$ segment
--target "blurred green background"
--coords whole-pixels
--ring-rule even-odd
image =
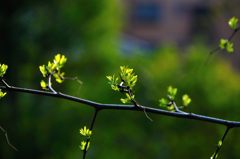
[[[88,0],[30,1],[26,0],[20,1],[4,1],[0,6],[0,18],[1,36],[0,51],[1,57],[0,61],[9,65],[9,69],[5,79],[12,85],[30,88],[40,89],[39,83],[42,78],[37,66],[44,64],[59,52],[64,54],[69,58],[65,69],[66,75],[72,77],[76,76],[84,83],[80,85],[75,81],[66,80],[61,86],[56,86],[57,91],[103,103],[119,103],[121,95],[112,91],[107,83],[106,76],[118,71],[120,65],[127,65],[134,69],[139,79],[136,89],[136,98],[141,104],[152,107],[158,107],[158,99],[165,96],[166,89],[169,84],[179,88],[179,94],[188,93],[192,98],[192,103],[185,111],[232,120],[240,120],[239,115],[240,76],[238,67],[239,55],[237,50],[235,55],[226,55],[222,52],[208,58],[208,52],[218,44],[217,39],[221,37],[214,36],[209,40],[208,33],[199,35],[197,29],[182,43],[163,42],[159,45],[149,49],[138,47],[124,52],[124,42],[123,34],[127,21],[125,7],[121,1],[103,0]],[[90,149],[88,153],[88,158],[103,159],[161,159],[176,159],[181,158],[190,159],[194,158],[201,159],[209,158],[215,150],[216,145],[224,131],[224,127],[212,124],[149,114],[154,121],[150,122],[145,116],[143,112],[134,112],[108,110],[101,112],[98,116]],[[39,159],[54,159],[60,158],[73,159],[82,158],[82,153],[79,147],[82,138],[79,134],[79,128],[89,124],[93,115],[93,111],[90,107],[54,98],[9,92],[7,96],[0,101],[0,125],[7,129],[11,142],[20,150],[16,152],[7,145],[4,133],[0,133],[0,159],[30,158]],[[218,158],[240,159],[240,140],[239,129],[234,129],[229,135]],[[227,1],[213,8],[207,18],[213,19],[221,17],[225,20],[236,13],[238,1]],[[221,30],[223,35],[228,36],[229,30]],[[217,21],[207,21],[204,26],[212,24]]]

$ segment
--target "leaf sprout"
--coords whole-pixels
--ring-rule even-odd
[[[64,77],[65,73],[63,72],[61,72],[61,70],[64,66],[67,60],[67,59],[64,55],[58,54],[56,55],[55,56],[53,62],[48,61],[48,65],[43,65],[39,66],[39,69],[41,73],[44,78],[49,78],[53,76],[54,77],[56,82],[58,83],[62,83],[64,81]],[[51,86],[51,82],[45,82],[43,79],[40,83],[40,84],[43,89],[47,89]]]
[[[175,98],[177,94],[178,89],[171,86],[170,85],[167,89],[167,98],[161,98],[159,101],[159,106],[165,108],[170,111],[180,111],[179,108],[187,107],[191,102],[191,98],[186,94],[185,93],[182,97],[182,104],[183,104],[182,106],[178,108],[178,107],[175,102]]]
[[[82,141],[80,146],[79,146],[82,151],[86,151],[85,150],[87,151],[88,150],[90,146],[90,142]],[[85,146],[87,145],[87,147]],[[87,144],[87,143],[88,143],[89,144]]]
[[[234,51],[234,44],[230,41],[227,39],[221,38],[219,42],[219,45],[220,49],[224,50],[224,49],[229,53],[233,53]]]
[[[0,77],[2,78],[6,72],[8,68],[8,66],[4,64],[0,64]]]
[[[91,137],[92,133],[92,131],[85,126],[83,127],[85,128],[81,128],[80,131],[79,131],[82,136]]]
[[[0,99],[4,97],[7,93],[6,92],[2,92],[1,88],[0,91]]]
[[[235,17],[233,17],[229,19],[228,24],[231,29],[234,30],[238,29],[238,25],[239,19]]]
[[[122,98],[120,99],[122,103],[129,103],[134,100],[135,96],[132,91],[133,91],[133,89],[136,84],[137,80],[137,76],[133,71],[133,69],[132,69],[127,66],[120,66],[120,70],[119,77],[117,77],[114,75],[110,76],[106,76],[106,77],[108,80],[111,87],[114,91],[118,91],[125,94],[126,96],[126,98]]]
[[[191,102],[191,98],[186,94],[185,94],[182,96],[183,106],[188,106]]]
[[[5,74],[8,68],[8,65],[2,64],[0,64],[0,78],[4,78],[3,77]],[[7,93],[6,92],[2,92],[1,88],[0,91],[0,99],[4,97]]]
[[[86,137],[88,139],[86,141],[82,141],[80,147],[81,150],[83,151],[87,151],[89,149],[90,145],[90,141],[89,141],[92,134],[92,131],[85,126],[83,127],[85,128],[81,128],[79,132],[82,136]]]

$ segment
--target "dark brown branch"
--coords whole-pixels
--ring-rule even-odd
[[[211,158],[212,159],[216,159],[220,150],[225,139],[228,133],[231,128],[232,127],[227,127],[224,134],[221,139],[218,143],[217,147],[216,150]],[[219,144],[220,141],[222,143]]]
[[[136,107],[135,105],[131,105],[111,104],[104,104],[84,99],[72,96],[65,94],[59,92],[55,93],[47,91],[37,90],[11,86],[10,85],[6,85],[4,86],[0,86],[0,89],[4,90],[8,92],[22,92],[32,94],[54,97],[76,102],[90,106],[99,110],[109,109],[116,110],[125,110],[136,111],[140,111],[144,108],[146,112],[150,113],[157,114],[174,117],[192,120],[195,120],[207,122],[222,125],[224,125],[228,127],[240,127],[240,122],[238,121],[233,121],[221,119],[192,113],[171,112],[166,110],[155,108],[148,107],[144,106]]]
[[[237,33],[238,32],[240,28],[238,28],[240,27],[236,28],[228,38],[229,41],[231,41]]]
[[[93,131],[93,129],[96,119],[97,115],[99,111],[96,107],[95,109],[94,116],[93,116],[90,127],[90,130]],[[85,149],[83,151],[83,159],[87,158],[86,157],[88,145],[90,141],[90,136],[86,141]]]

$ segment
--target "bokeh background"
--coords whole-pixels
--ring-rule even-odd
[[[209,57],[209,52],[217,46],[219,38],[228,36],[231,32],[227,25],[228,18],[239,15],[239,0],[225,1],[212,0],[208,1],[196,0],[140,0],[65,0],[35,1],[25,0],[20,1],[14,0],[10,1],[1,1],[0,8],[0,61],[10,66],[5,78],[12,85],[30,88],[40,89],[39,83],[42,78],[37,66],[47,63],[57,53],[65,54],[69,59],[65,69],[66,75],[72,77],[76,76],[84,83],[80,85],[75,81],[67,80],[61,85],[54,86],[57,90],[68,94],[104,103],[119,103],[121,95],[111,90],[105,77],[118,71],[120,65],[127,65],[134,69],[139,78],[135,91],[137,100],[142,104],[152,107],[158,107],[158,100],[165,95],[166,89],[169,84],[179,88],[179,94],[188,93],[192,98],[191,106],[186,109],[186,111],[232,120],[240,120],[239,97],[240,93],[239,54],[240,49],[236,48],[234,55],[221,52]],[[107,110],[102,112],[98,116],[90,149],[88,153],[88,158],[103,159],[177,159],[181,158],[190,159],[203,159],[210,158],[215,149],[217,143],[224,131],[224,127],[208,123],[180,119],[149,114],[154,121],[150,122],[145,116],[143,112],[134,112]],[[89,124],[93,115],[93,109],[84,105],[53,98],[9,92],[7,96],[0,101],[0,125],[6,129],[11,141],[20,151],[15,151],[8,146],[3,133],[0,133],[0,159],[32,159],[56,159],[60,158],[73,159],[82,158],[82,153],[79,147],[82,138],[79,134],[79,128]],[[223,159],[240,159],[240,138],[240,129],[233,129],[227,138],[219,157]],[[239,42],[239,36],[235,36],[236,46]]]

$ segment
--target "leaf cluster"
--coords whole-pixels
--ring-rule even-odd
[[[219,47],[221,50],[225,50],[229,53],[233,53],[234,51],[234,43],[232,42],[231,41],[232,38],[234,34],[238,31],[239,27],[239,23],[238,25],[239,21],[238,18],[234,17],[233,17],[231,18],[230,18],[228,22],[228,26],[234,31],[231,37],[230,35],[230,38],[226,39],[228,38],[221,38],[219,42]]]
[[[228,22],[229,27],[233,30],[239,29],[238,28],[239,26],[238,21],[239,23],[239,19],[234,16],[235,17],[230,18]]]
[[[219,44],[220,49],[225,50],[229,53],[233,53],[234,51],[234,46],[233,42],[229,41],[228,39],[222,38],[221,37]]]
[[[120,66],[119,78],[114,75],[110,76],[106,76],[109,82],[108,82],[113,90],[116,91],[120,92],[125,94],[126,98],[122,98],[120,99],[122,103],[130,103],[133,99],[134,101],[135,95],[133,93],[133,89],[136,84],[137,80],[137,76],[133,71],[133,69],[132,69],[127,66]]]
[[[86,137],[87,140],[89,140],[92,134],[92,131],[85,126],[83,127],[85,128],[81,128],[79,132],[82,136]],[[88,150],[90,146],[90,141],[83,140],[85,141],[81,141],[81,145],[79,146],[82,151]]]
[[[4,97],[7,93],[6,92],[2,92],[1,88],[0,91],[0,99]]]
[[[8,66],[4,64],[0,64],[0,77],[2,78],[6,72],[8,68]]]
[[[8,65],[2,64],[0,64],[0,78],[4,78],[3,77],[5,74],[8,68]],[[7,93],[6,92],[2,92],[1,88],[0,91],[0,99],[4,97]]]
[[[174,106],[175,102],[175,98],[177,94],[178,89],[171,86],[170,85],[167,89],[167,98],[161,98],[159,101],[159,106],[162,107],[163,107],[170,111],[176,111],[176,107]],[[191,102],[191,98],[186,94],[185,93],[182,97],[182,104],[184,104],[180,107],[187,107]]]
[[[58,54],[56,54],[52,62],[48,61],[48,65],[45,65],[39,66],[39,69],[42,74],[44,78],[49,78],[53,76],[54,77],[56,82],[58,83],[62,83],[63,82],[65,73],[61,70],[64,66],[67,60],[67,59],[64,55]],[[43,79],[40,83],[40,84],[43,89],[47,89],[50,84],[51,86],[51,83],[47,82],[46,83]]]

